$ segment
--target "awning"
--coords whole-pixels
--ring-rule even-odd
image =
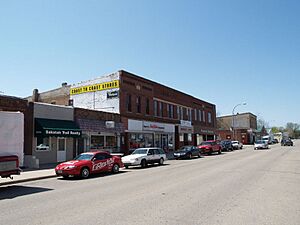
[[[72,137],[76,138],[81,137],[81,131],[74,121],[48,119],[36,118],[35,121],[35,136],[42,136],[46,137],[50,136],[61,137]]]

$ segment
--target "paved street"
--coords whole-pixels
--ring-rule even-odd
[[[235,225],[248,224],[259,225],[263,224],[282,225],[300,225],[300,140],[295,147],[282,147],[278,144],[271,146],[271,150],[253,150],[253,146],[248,146],[242,150],[190,160],[167,161],[165,166],[160,167],[156,166],[145,169],[136,168],[125,170],[116,175],[103,174],[86,180],[74,179],[66,180],[54,178],[0,187],[0,199],[1,225],[18,224],[26,225],[47,224],[125,224],[132,225],[151,224],[155,225],[162,224],[194,225],[199,224],[211,225],[218,224]]]

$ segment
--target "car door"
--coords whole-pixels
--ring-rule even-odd
[[[161,158],[159,149],[154,149],[154,160],[157,164],[159,162],[160,158]]]
[[[192,148],[193,156],[198,156],[199,154],[199,149],[194,146]]]
[[[149,149],[147,155],[147,162],[152,163],[154,163],[155,162],[154,149]]]
[[[101,172],[106,171],[108,170],[107,165],[107,154],[103,153],[99,153],[95,155],[92,160],[92,173],[97,173]]]

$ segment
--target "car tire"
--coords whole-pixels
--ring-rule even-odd
[[[144,158],[141,162],[141,167],[144,168],[147,166],[147,163],[145,159]]]
[[[61,176],[65,179],[68,179],[70,177],[67,175],[63,175]]]
[[[117,164],[114,164],[112,168],[112,173],[118,173],[120,168],[121,167]]]
[[[257,150],[257,148],[254,148],[254,150]]]
[[[81,174],[80,172],[81,178],[85,179],[89,177],[90,173],[89,169],[86,167],[85,167],[81,169]]]
[[[219,148],[218,154],[222,154],[222,150],[220,149]]]
[[[192,159],[192,153],[191,152],[188,156],[188,159]]]
[[[162,158],[160,158],[159,163],[159,165],[163,165],[164,163],[164,159]]]
[[[201,153],[199,151],[198,156],[198,158],[201,158]]]

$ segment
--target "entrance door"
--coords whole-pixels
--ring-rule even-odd
[[[57,147],[57,162],[61,162],[66,161],[66,139],[64,138],[58,138]]]
[[[168,151],[168,135],[164,134],[162,134],[162,144],[161,148],[166,151],[167,149]]]

